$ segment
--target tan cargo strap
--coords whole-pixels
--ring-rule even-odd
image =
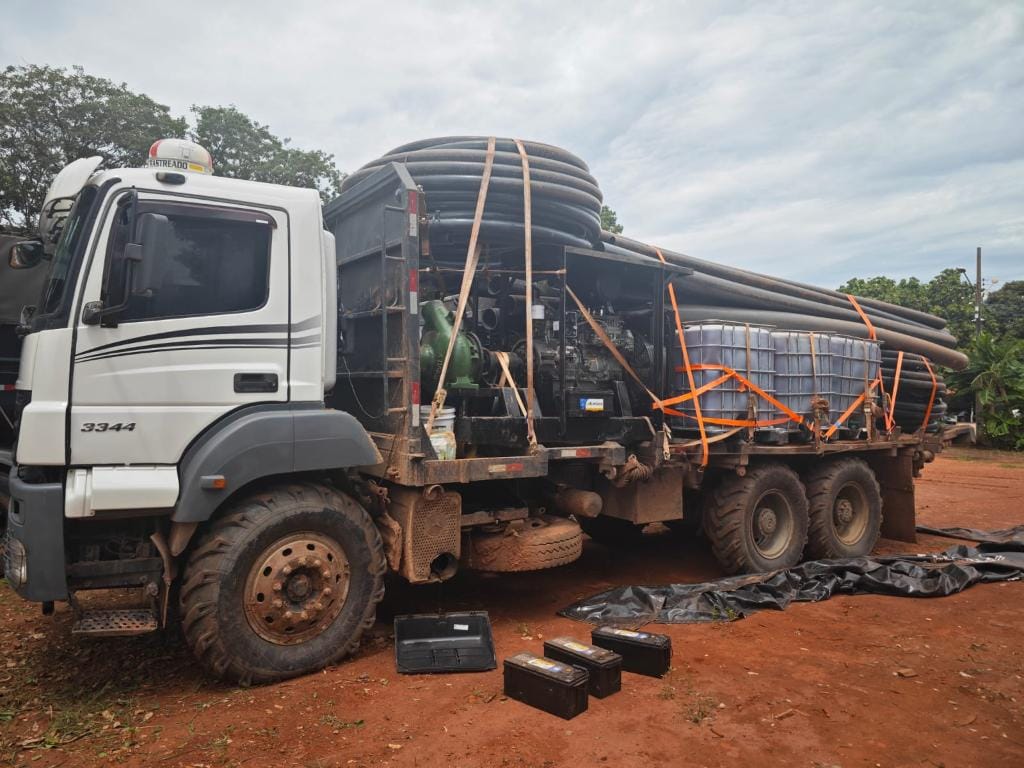
[[[467,257],[451,334],[425,428],[426,432],[430,433],[438,411],[443,407],[447,393],[444,386],[450,361],[462,322],[480,252],[477,244],[493,166],[496,142],[495,137],[489,137],[484,166],[467,252]]]
[[[499,351],[494,354],[502,370],[502,375],[498,383],[499,387],[507,386],[511,388],[517,403],[523,415],[526,416],[528,412],[527,406],[525,405],[510,371],[509,362],[509,353]]]
[[[649,388],[624,357],[604,330],[570,287],[566,284],[565,289],[594,333],[622,368],[647,394],[655,407],[661,408],[660,403],[660,398],[653,392]],[[663,455],[666,459],[670,456],[669,439],[669,432],[667,424],[663,431],[663,442],[662,449]]]
[[[534,384],[534,368],[532,279],[533,275],[532,264],[532,210],[530,170],[528,156],[521,140],[514,139],[521,159],[523,182],[524,208],[524,262],[525,266],[526,356],[526,372],[527,408],[525,413],[527,420],[527,438],[532,449],[538,446],[534,426],[533,400]]]

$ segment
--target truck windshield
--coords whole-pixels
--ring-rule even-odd
[[[85,187],[79,194],[78,198],[66,221],[52,260],[38,310],[38,316],[65,316],[70,306],[71,298],[71,287],[74,282],[74,264],[78,262],[84,233],[88,231],[87,223],[98,193],[96,187]]]

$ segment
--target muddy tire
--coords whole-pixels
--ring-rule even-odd
[[[183,574],[179,606],[185,638],[204,668],[213,675],[245,684],[270,682],[308,673],[335,662],[357,650],[362,633],[374,623],[376,606],[383,597],[386,563],[379,534],[367,512],[351,498],[331,488],[312,484],[282,486],[238,501],[208,527],[190,555]]]
[[[704,530],[716,557],[725,571],[730,574],[763,572],[791,567],[801,560],[808,533],[808,502],[803,484],[796,472],[783,464],[769,463],[750,468],[744,476],[730,475],[722,479],[708,499],[703,511]]]
[[[845,458],[829,462],[807,473],[804,478],[810,504],[809,510],[810,520],[807,553],[808,558],[825,559],[858,557],[870,554],[879,539],[882,517],[882,498],[879,485],[874,473],[863,459]]]
[[[490,572],[517,572],[541,570],[568,564],[578,559],[582,552],[582,532],[574,520],[552,516],[542,516],[513,522],[500,532],[476,532],[471,535],[465,563],[468,568]]]
[[[641,539],[644,527],[623,519],[602,515],[594,518],[582,518],[578,519],[579,524],[583,531],[592,539],[610,548],[622,548],[636,545]]]
[[[0,560],[2,560],[5,552],[7,527],[7,518],[9,506],[9,497],[7,494],[0,492]],[[0,565],[0,575],[2,575],[2,565]]]

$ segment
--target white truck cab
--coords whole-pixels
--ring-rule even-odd
[[[191,540],[196,528],[239,491],[286,477],[290,489],[275,500],[300,515],[313,496],[321,509],[343,506],[361,528],[373,529],[364,511],[329,487],[295,485],[315,473],[334,473],[380,460],[364,429],[349,414],[324,407],[324,395],[334,384],[336,364],[336,273],[333,237],[325,231],[317,191],[211,176],[208,153],[187,141],[156,142],[147,168],[98,170],[91,160],[72,164],[50,193],[73,203],[52,256],[42,297],[24,319],[5,560],[7,579],[22,596],[50,607],[55,600],[69,600],[79,613],[76,633],[113,634],[151,629],[166,621],[171,580],[180,568],[176,558],[202,543]],[[288,589],[288,575],[300,575],[289,605],[251,619],[263,632],[249,634],[288,647],[294,634],[318,635],[324,617],[348,603],[328,583],[328,568],[293,562],[280,552],[299,548],[319,562],[352,565],[360,553],[347,552],[334,519],[306,528],[290,548],[274,544],[294,531],[267,518],[270,532],[259,554]],[[141,586],[151,605],[135,611],[88,610],[74,597],[79,591],[118,586]],[[238,679],[270,679],[309,665],[310,654],[251,665],[236,651],[221,651],[211,666],[237,665],[232,674]],[[261,604],[274,588],[250,584],[244,602]],[[359,627],[368,604],[364,600],[348,623]],[[375,576],[367,569],[369,596],[379,591]],[[350,626],[338,651],[349,646]],[[334,608],[324,597],[334,591]]]

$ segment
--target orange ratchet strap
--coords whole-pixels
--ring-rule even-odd
[[[885,420],[887,431],[891,432],[893,430],[895,418],[895,410],[899,387],[902,367],[904,357],[904,353],[902,350],[898,352],[893,384],[893,389],[885,416]]]
[[[868,329],[869,337],[872,340],[877,340],[877,335],[876,330],[868,316],[862,308],[856,298],[851,294],[847,294],[848,299],[858,313]]]
[[[738,372],[724,365],[700,364],[691,365],[691,370],[719,370],[724,372],[723,376],[694,391],[661,401],[661,405],[669,406],[685,402],[707,391],[729,379],[734,378],[747,388],[783,412],[787,417],[768,422],[764,421],[738,420],[724,420],[705,417],[706,423],[721,424],[727,422],[734,426],[768,426],[793,421],[799,424],[805,424],[805,419]],[[681,415],[694,418],[685,414],[675,412],[671,415]],[[682,367],[676,369],[681,372]]]
[[[831,438],[840,427],[856,409],[864,403],[868,394],[881,384],[881,372],[877,378],[869,384],[867,391],[861,394],[839,418],[832,425],[824,434],[825,439]]]
[[[682,356],[683,363],[687,377],[691,393],[697,389],[690,362],[673,283],[669,280],[668,287],[670,299],[674,313],[675,323]],[[707,466],[709,459],[709,445],[704,421],[700,408],[699,397],[693,397],[694,410],[699,432],[702,451],[701,467]],[[656,253],[662,264],[668,264],[659,248],[655,248]]]
[[[932,388],[929,400],[921,427],[922,431],[927,428],[937,392],[938,382],[933,370],[927,358],[922,356],[922,360],[932,380]]]

